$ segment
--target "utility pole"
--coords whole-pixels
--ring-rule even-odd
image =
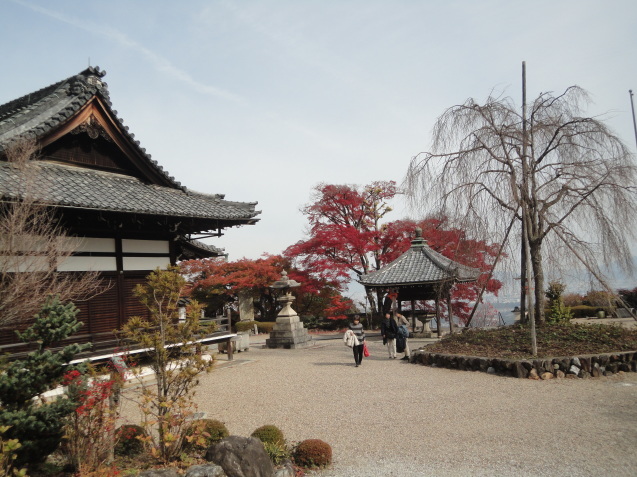
[[[629,89],[629,94],[631,103],[632,115],[634,130],[636,144],[637,146],[637,123],[635,117],[635,112],[633,98],[633,93],[632,88],[630,91]]]
[[[522,148],[522,165],[523,179],[522,184],[523,188],[521,197],[522,201],[523,237],[523,248],[525,249],[524,260],[524,273],[523,278],[525,282],[522,287],[523,291],[526,295],[527,312],[528,312],[531,329],[532,352],[533,356],[537,356],[537,342],[535,324],[534,309],[530,284],[532,283],[531,278],[531,268],[529,265],[530,254],[529,239],[530,229],[528,192],[530,171],[527,155],[528,144],[527,133],[526,90],[526,65],[524,60],[522,63],[522,123],[523,127]]]

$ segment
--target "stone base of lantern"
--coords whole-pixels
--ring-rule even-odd
[[[292,316],[278,316],[272,331],[271,331],[269,339],[266,339],[266,348],[281,348],[288,349],[305,348],[313,345],[312,337],[308,333],[300,319],[296,314]]]

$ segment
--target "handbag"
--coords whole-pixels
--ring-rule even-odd
[[[364,357],[369,357],[370,355],[366,342],[364,342],[363,345],[363,353]]]

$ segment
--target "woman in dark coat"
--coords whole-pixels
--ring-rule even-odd
[[[383,344],[386,344],[388,348],[389,358],[392,359],[396,359],[396,337],[398,329],[397,326],[396,321],[392,318],[390,313],[386,313],[384,318],[381,323],[381,335],[383,339]]]

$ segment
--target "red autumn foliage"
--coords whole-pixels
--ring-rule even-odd
[[[320,184],[314,188],[313,202],[302,210],[310,222],[310,237],[291,246],[284,252],[284,256],[294,258],[300,267],[323,271],[329,271],[341,280],[349,281],[351,272],[360,275],[379,268],[378,244],[381,234],[380,220],[391,210],[387,202],[397,194],[395,181],[376,181],[362,188],[354,185],[342,185]]]
[[[280,278],[283,270],[288,271],[289,278],[302,284],[292,292],[298,297],[294,309],[300,314],[309,314],[334,318],[343,318],[345,312],[351,308],[351,302],[340,295],[341,287],[338,279],[328,272],[324,273],[316,273],[311,270],[299,270],[290,266],[289,260],[277,255],[267,255],[260,259],[252,260],[244,258],[233,262],[227,262],[219,259],[191,260],[181,264],[182,272],[190,277],[192,284],[187,292],[199,300],[217,305],[235,301],[238,294],[243,291],[250,292],[255,299],[255,306],[262,320],[273,320],[281,307],[276,300],[278,293],[269,287]]]
[[[397,193],[394,182],[378,181],[366,186],[320,184],[314,189],[313,202],[302,210],[309,219],[310,233],[308,238],[289,247],[284,251],[284,256],[294,261],[297,266],[331,274],[333,278],[345,283],[352,279],[352,274],[358,276],[376,270],[397,258],[409,248],[416,227],[423,229],[423,235],[432,249],[457,262],[482,270],[483,274],[476,284],[457,284],[453,292],[454,313],[464,319],[468,318],[470,307],[467,302],[477,300],[479,288],[487,283],[486,292],[496,294],[502,284],[497,280],[488,280],[488,274],[500,245],[469,239],[463,230],[447,226],[445,218],[429,218],[421,221],[401,220],[380,224],[381,219],[391,210],[389,202]],[[420,305],[427,308],[434,306],[428,303]]]

